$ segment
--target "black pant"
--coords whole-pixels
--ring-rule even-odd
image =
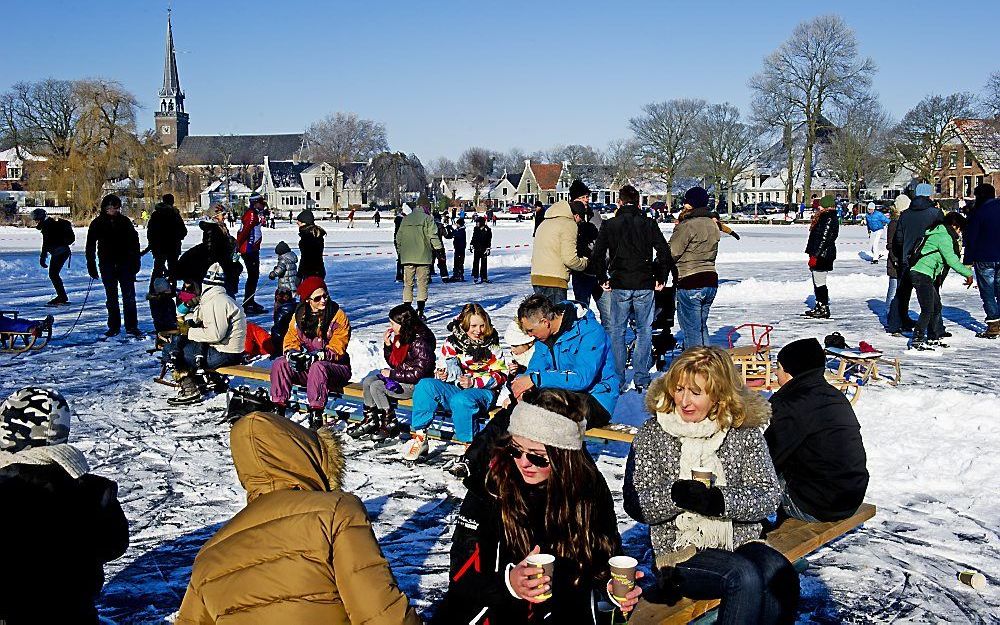
[[[259,251],[241,254],[247,271],[247,275],[244,292],[244,304],[253,303],[259,280],[259,264],[260,260]]]
[[[68,299],[65,290],[63,282],[60,275],[62,268],[70,257],[71,253],[69,248],[65,247],[50,254],[48,273],[51,282],[56,292],[57,297],[64,300]]]
[[[480,278],[484,281],[488,279],[488,267],[486,250],[478,249],[473,249],[473,263],[472,276],[474,280]]]
[[[453,258],[453,265],[454,269],[452,275],[453,278],[458,279],[464,279],[464,267],[465,253],[464,249],[455,248]]]
[[[914,337],[938,338],[935,323],[936,319],[941,315],[941,302],[939,290],[931,277],[914,271],[910,273],[910,278],[920,306],[920,313],[915,330]]]
[[[437,265],[440,276],[444,278],[448,277],[447,259],[445,250],[442,248],[441,250],[434,252],[437,260]]]
[[[888,330],[891,332],[910,329],[913,324],[909,316],[909,307],[911,295],[913,291],[913,285],[910,270],[906,267],[901,267],[898,273],[898,280],[896,293],[892,303],[895,307],[895,313],[889,315],[888,326]],[[895,327],[898,320],[899,327]]]
[[[136,273],[121,266],[109,265],[101,265],[100,274],[106,293],[108,317],[107,323],[109,330],[116,331],[120,330],[122,322],[122,312],[119,306],[119,288],[124,308],[124,323],[126,331],[138,331],[137,311],[135,297],[135,281]]]
[[[575,300],[589,307],[590,302],[597,288],[599,288],[596,276],[577,271],[571,272],[571,282]]]
[[[751,542],[738,548],[733,552],[712,548],[699,551],[696,555],[676,567],[682,595],[695,600],[721,599],[717,624],[728,625],[794,623],[800,594],[798,575],[794,568],[782,554],[763,543]]]
[[[172,283],[174,278],[174,273],[178,257],[177,255],[163,256],[153,254],[154,261],[151,275],[151,279],[163,276],[167,277]]]

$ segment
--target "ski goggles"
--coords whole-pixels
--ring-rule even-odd
[[[519,460],[523,455],[531,464],[537,468],[548,468],[550,465],[550,460],[545,456],[532,452],[527,451],[519,447],[511,441],[506,447],[506,453],[514,460]]]

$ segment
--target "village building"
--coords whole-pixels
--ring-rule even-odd
[[[975,187],[985,182],[996,187],[1000,186],[1000,123],[994,120],[982,119],[956,119],[951,122],[952,138],[944,147],[938,156],[935,165],[935,197],[941,199],[972,199]]]

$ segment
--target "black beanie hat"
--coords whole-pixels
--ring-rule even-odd
[[[275,248],[275,252],[278,256],[289,252],[290,248],[285,241],[280,241]]]
[[[584,196],[590,196],[590,190],[588,186],[579,179],[575,179],[572,183],[569,190],[569,199],[572,200]]]
[[[684,203],[689,205],[693,208],[703,208],[708,206],[709,200],[708,192],[704,188],[697,186],[689,189],[685,194],[684,199]]]
[[[777,360],[785,371],[793,377],[809,370],[825,367],[826,361],[824,350],[816,338],[808,338],[794,341],[785,345],[778,353]]]
[[[307,209],[302,211],[297,215],[296,220],[303,223],[311,225],[314,224],[315,220],[313,213]]]

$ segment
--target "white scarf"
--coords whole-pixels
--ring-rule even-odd
[[[0,468],[15,464],[37,465],[56,464],[62,467],[72,478],[76,479],[88,473],[89,466],[83,453],[71,445],[66,444],[53,445],[27,448],[15,453],[0,451]]]
[[[706,467],[715,474],[715,486],[724,486],[726,482],[725,470],[717,454],[729,430],[719,429],[716,421],[708,418],[696,423],[688,423],[675,413],[657,412],[657,421],[664,431],[681,442],[681,452],[679,466],[679,479],[691,479],[691,470],[696,467]],[[709,517],[686,511],[676,517],[677,538],[675,542],[675,550],[691,545],[699,549],[717,548],[733,551],[733,521],[720,517]]]

